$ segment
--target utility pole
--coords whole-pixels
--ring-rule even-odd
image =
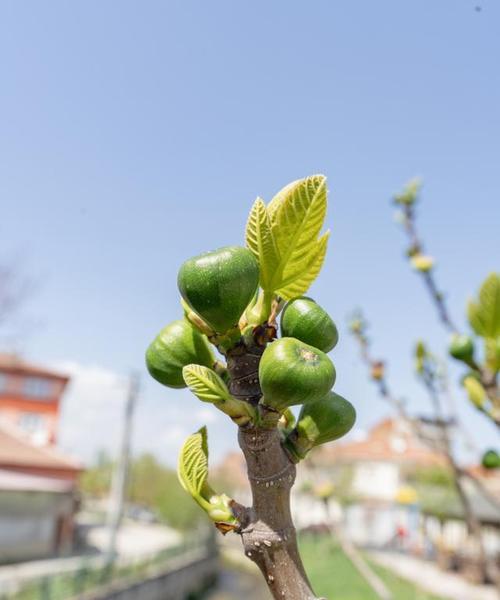
[[[108,563],[112,563],[116,556],[116,544],[118,531],[122,520],[129,466],[131,438],[133,418],[139,387],[139,377],[137,373],[133,373],[130,377],[123,421],[123,427],[117,464],[113,474],[110,502],[108,516],[109,542],[107,554]]]

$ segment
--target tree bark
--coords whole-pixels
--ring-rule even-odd
[[[238,441],[246,460],[248,475],[252,493],[252,507],[246,508],[236,505],[234,510],[243,525],[240,532],[246,556],[259,567],[274,598],[282,600],[318,600],[312,589],[304,569],[298,549],[295,529],[293,524],[290,506],[290,493],[296,477],[296,467],[281,445],[280,433],[276,425],[279,415],[271,415],[272,427],[243,426],[239,428]],[[258,346],[246,348],[240,346],[228,354],[228,370],[231,380],[229,385],[231,392],[239,398],[255,405],[262,396],[258,380],[258,366],[263,349]]]

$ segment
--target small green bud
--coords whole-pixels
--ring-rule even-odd
[[[400,193],[394,196],[394,203],[404,206],[411,206],[417,201],[420,190],[422,184],[420,178],[414,178],[408,182]]]
[[[428,272],[432,270],[435,262],[433,257],[420,254],[415,254],[417,255],[412,256],[410,260],[412,267],[416,270],[424,273]]]
[[[470,401],[478,408],[483,408],[487,398],[486,392],[483,386],[479,380],[473,376],[469,375],[464,378],[463,383],[468,395]]]
[[[489,469],[496,469],[500,468],[500,456],[497,451],[493,449],[488,449],[483,455],[482,460],[482,464],[484,468]]]
[[[230,506],[232,501],[226,494],[221,494],[219,495],[215,495],[211,497],[209,502],[212,507],[207,510],[208,515],[213,521],[236,525],[237,521],[234,516]]]
[[[314,487],[313,491],[315,496],[319,499],[324,501],[328,501],[333,495],[335,490],[335,487],[333,483],[329,481],[325,481],[320,483]]]
[[[466,335],[455,334],[452,338],[449,348],[449,354],[454,358],[468,364],[473,360],[474,352],[474,344],[473,340],[470,336]]]

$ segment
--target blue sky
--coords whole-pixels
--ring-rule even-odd
[[[389,199],[411,176],[422,175],[425,185],[419,221],[430,252],[437,257],[439,277],[457,321],[463,323],[463,306],[487,273],[499,267],[498,169],[500,154],[499,3],[490,1],[267,2],[87,2],[3,2],[0,7],[0,199],[0,253],[5,257],[22,254],[25,270],[40,283],[24,312],[37,324],[21,338],[20,349],[35,361],[67,364],[89,384],[69,393],[63,429],[64,446],[85,457],[115,438],[121,394],[96,386],[91,374],[126,374],[132,368],[143,369],[144,348],[162,325],[180,316],[175,274],[184,258],[222,245],[241,244],[248,210],[257,194],[267,199],[290,180],[320,171],[328,175],[331,192],[327,224],[332,234],[326,266],[311,293],[337,320],[343,338],[332,356],[338,371],[336,389],[356,404],[362,430],[386,413],[365,375],[353,343],[345,331],[345,314],[361,305],[371,320],[376,353],[389,359],[391,382],[421,410],[427,403],[412,375],[410,352],[415,338],[424,337],[440,352],[448,343],[421,285],[401,256],[405,239],[394,222]],[[208,419],[215,458],[236,444],[231,425],[185,392],[164,390],[144,374],[135,441],[136,449],[148,448],[173,463],[182,437]],[[497,433],[467,407],[457,389],[463,415],[482,444],[494,443]]]

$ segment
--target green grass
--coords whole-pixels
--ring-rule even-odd
[[[339,547],[333,539],[326,536],[315,538],[311,536],[303,536],[299,543],[301,553],[306,569],[314,590],[319,596],[323,596],[329,599],[348,600],[377,600],[377,597]],[[411,583],[401,578],[389,571],[376,565],[371,565],[391,591],[395,600],[443,600],[418,588]]]

